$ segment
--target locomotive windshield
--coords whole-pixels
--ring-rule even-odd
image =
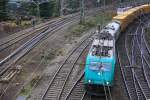
[[[103,70],[104,71],[110,71],[111,69],[111,63],[103,63],[91,62],[90,66],[88,67],[92,70],[97,71]]]

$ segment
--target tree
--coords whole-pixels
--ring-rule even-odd
[[[6,5],[7,7],[8,0],[0,0],[0,21],[6,20],[7,18],[7,10],[5,9],[7,9]]]
[[[67,0],[68,5],[68,9],[69,8],[77,10],[75,9],[79,8],[80,4],[80,0]]]
[[[53,10],[53,6],[50,6],[51,4],[47,2],[45,3],[40,4],[40,16],[43,17],[48,17],[52,16]]]

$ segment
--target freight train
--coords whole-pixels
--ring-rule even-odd
[[[98,34],[97,36],[93,41],[90,49],[88,54],[86,58],[85,71],[84,82],[85,88],[89,94],[96,95],[100,95],[104,93],[105,88],[109,87],[109,90],[112,86],[113,88],[115,71],[116,57],[115,44],[117,40],[121,33],[122,32],[136,19],[141,15],[150,13],[150,6],[149,4],[145,4],[145,5],[138,6],[130,9],[114,17],[113,17],[112,21],[105,26]]]

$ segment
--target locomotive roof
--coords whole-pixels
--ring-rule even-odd
[[[114,21],[110,23],[109,23],[104,27],[100,33],[100,37],[108,36],[106,37],[109,39],[113,39],[114,36],[119,27],[119,23],[118,23]]]
[[[99,41],[99,39],[95,39],[93,42],[93,46],[94,45],[104,46],[113,47],[113,40],[104,40],[100,39]]]
[[[95,39],[93,42],[92,47],[90,53],[91,51],[90,55],[91,54],[94,56],[99,56],[108,57],[112,57],[113,55],[113,47],[114,43],[113,40],[103,40]]]

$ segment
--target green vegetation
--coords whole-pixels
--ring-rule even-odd
[[[68,8],[69,8],[71,13],[77,11],[79,9],[80,5],[80,1],[78,0],[67,0],[67,4],[68,2],[67,7]]]
[[[53,59],[57,56],[62,56],[64,52],[64,49],[62,48],[58,48],[56,49],[52,49],[42,53],[41,56],[42,61],[43,59],[43,63],[45,63],[45,64]]]
[[[57,16],[58,15],[57,12],[58,14],[57,7],[57,1],[55,0],[50,0],[47,2],[39,4],[40,13],[40,17],[48,17]],[[35,3],[21,2],[22,8],[23,9],[30,15],[39,16],[38,13],[38,9],[36,4]],[[33,0],[36,2],[38,1]]]
[[[28,96],[32,88],[30,84],[29,83],[26,87],[22,87],[24,88],[22,89],[20,95],[23,96]]]
[[[7,13],[6,8],[7,10],[7,4],[8,0],[0,0],[0,21],[3,21],[7,19]]]
[[[56,55],[56,51],[54,50],[50,50],[43,55],[43,56],[45,60],[52,60]]]
[[[50,3],[44,3],[40,5],[40,16],[43,17],[49,17],[58,15],[57,12],[56,8],[57,10],[56,5],[57,5],[55,0],[51,0],[51,1],[48,2]]]
[[[80,37],[83,32],[88,30],[89,29],[97,26],[97,24],[101,24],[101,25],[105,24],[109,21],[111,20],[112,16],[110,12],[107,12],[103,14],[98,14],[93,17],[86,19],[85,23],[83,24],[74,25],[70,27],[70,31],[69,34],[65,35],[65,38],[74,37]]]
[[[40,80],[40,76],[38,75],[33,75],[33,76],[30,82],[24,87],[22,89],[19,95],[23,96],[28,97],[31,91],[33,86],[35,86],[38,81]]]

